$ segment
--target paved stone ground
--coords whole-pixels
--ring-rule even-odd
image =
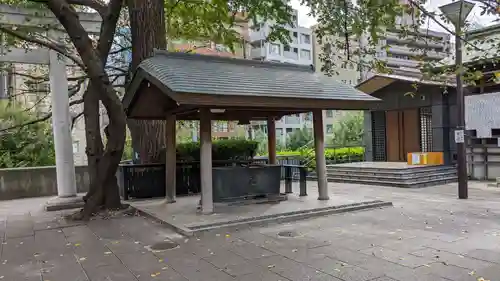
[[[500,189],[486,189],[483,184],[471,184],[469,200],[456,200],[456,184],[414,190],[341,184],[331,184],[332,197],[336,193],[345,194],[354,191],[368,198],[391,200],[396,207],[336,215],[292,223],[237,231],[230,233],[207,233],[197,238],[184,238],[158,224],[139,216],[121,216],[109,219],[99,218],[86,225],[65,222],[58,217],[62,214],[40,212],[40,207],[45,198],[0,202],[0,235],[1,239],[0,280],[88,281],[176,280],[205,281],[215,280],[268,281],[340,280],[349,281],[434,281],[445,280],[462,281],[483,279],[494,281],[500,280]],[[160,252],[149,251],[148,246],[165,240],[180,243],[176,249]],[[279,238],[278,232],[286,232],[297,237]]]

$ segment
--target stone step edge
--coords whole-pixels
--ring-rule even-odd
[[[357,211],[373,209],[393,206],[393,202],[387,202],[381,201],[377,203],[366,204],[362,204],[354,206],[348,206],[336,208],[327,209],[319,211],[313,211],[301,213],[293,214],[279,214],[279,215],[267,218],[256,218],[250,221],[245,221],[230,223],[213,226],[205,227],[201,227],[193,229],[189,228],[193,233],[193,234],[215,230],[226,230],[233,229],[241,227],[250,227],[263,226],[267,225],[301,220],[334,214]]]
[[[384,185],[393,186],[397,184],[400,185],[409,185],[407,186],[414,185],[425,184],[444,181],[454,180],[458,180],[458,179],[457,175],[453,177],[446,177],[438,179],[428,180],[424,181],[402,182],[379,181],[370,180],[356,179],[347,179],[337,178],[327,177],[327,180],[333,182],[349,182],[347,181],[354,183],[363,183],[371,185]]]
[[[221,222],[217,225],[209,226],[205,225],[195,229],[184,226],[180,226],[172,222],[161,220],[152,213],[146,210],[142,210],[132,205],[131,206],[137,213],[145,217],[147,217],[185,236],[193,236],[199,233],[215,230],[223,230],[236,229],[241,227],[264,226],[273,223],[281,223],[291,221],[301,220],[316,217],[339,213],[388,207],[392,207],[394,203],[387,201],[376,200],[365,202],[327,207],[308,210],[299,211],[270,215],[264,218],[257,217],[250,221]]]
[[[364,173],[372,173],[389,174],[393,174],[404,175],[411,174],[426,173],[432,171],[432,172],[456,170],[456,167],[442,167],[438,168],[434,166],[433,168],[423,170],[418,168],[398,169],[380,169],[358,168],[348,168],[328,167],[327,165],[327,171],[347,172],[352,173],[357,173],[355,172]]]
[[[402,181],[422,178],[426,178],[440,176],[456,176],[456,171],[450,171],[448,172],[444,172],[428,173],[424,175],[408,175],[402,176],[396,175],[398,176],[392,175],[379,175],[365,174],[357,173],[347,174],[335,172],[327,172],[327,177],[338,177],[345,176],[349,177],[370,178],[382,178],[387,179],[402,180]]]

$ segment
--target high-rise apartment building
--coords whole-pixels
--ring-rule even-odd
[[[284,27],[290,32],[291,41],[287,43],[277,42],[269,42],[266,40],[273,26],[272,22],[261,24],[259,28],[255,30],[249,30],[250,52],[250,59],[286,63],[304,65],[314,65],[314,53],[313,49],[315,40],[312,29],[298,26],[298,13],[295,9],[292,16],[293,26]],[[285,116],[275,123],[276,129],[277,143],[282,145],[286,144],[287,136],[297,130],[305,128],[312,129],[312,114],[297,114]],[[332,110],[323,112],[325,131],[326,136],[333,134],[333,123],[341,113]],[[254,130],[260,129],[267,132],[266,125],[268,124],[264,121],[251,122]]]
[[[306,65],[313,65],[313,56],[312,52],[313,44],[312,31],[308,28],[298,26],[298,13],[296,9],[292,16],[293,22],[293,26],[284,26],[290,33],[291,41],[286,44],[279,42],[268,42],[267,39],[272,29],[273,23],[271,22],[262,23],[259,28],[254,30],[249,30],[249,39],[251,47],[250,58],[256,60],[261,60],[288,63]]]

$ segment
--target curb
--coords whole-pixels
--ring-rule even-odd
[[[153,214],[147,211],[141,210],[133,206],[130,206],[140,214],[153,220],[165,225],[171,229],[185,236],[191,236],[215,230],[234,230],[249,227],[264,226],[274,224],[301,220],[335,214],[365,210],[387,207],[392,207],[394,203],[378,200],[365,202],[320,208],[277,214],[258,217],[254,217],[225,222],[221,222],[190,227],[177,225],[171,222],[165,221],[158,218]]]

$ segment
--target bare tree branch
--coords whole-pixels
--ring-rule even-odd
[[[132,47],[130,46],[126,46],[121,48],[117,50],[115,50],[110,52],[109,55],[112,55],[120,53],[126,51],[131,50]]]
[[[67,0],[68,4],[85,6],[90,8],[98,12],[100,16],[104,19],[105,16],[107,11],[106,5],[101,1],[97,0]]]
[[[20,124],[5,128],[0,129],[0,133],[12,130],[18,128],[35,124],[41,122],[43,122],[51,118],[52,114],[53,113],[49,113],[44,116],[40,118],[30,121]]]

